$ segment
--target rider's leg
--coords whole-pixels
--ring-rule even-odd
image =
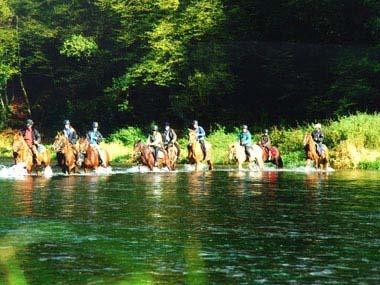
[[[30,148],[32,152],[33,157],[33,161],[34,163],[38,163],[37,158],[38,152],[37,147],[36,145],[32,145],[31,147],[30,145]]]
[[[155,166],[157,166],[158,154],[158,153],[160,149],[160,147],[156,146],[154,148],[154,154]]]
[[[181,152],[179,144],[176,142],[175,141],[174,145],[177,149],[177,155],[178,159],[180,156],[180,152]]]
[[[248,146],[244,146],[245,150],[245,155],[246,153],[248,160],[250,157],[250,147]]]

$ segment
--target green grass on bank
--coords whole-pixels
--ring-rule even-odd
[[[331,163],[334,168],[341,169],[351,169],[355,168],[366,169],[380,169],[380,120],[380,114],[371,114],[359,113],[357,114],[339,118],[338,120],[328,122],[323,125],[323,129],[325,134],[325,143],[330,150]],[[295,167],[305,165],[305,156],[302,143],[304,135],[312,131],[313,125],[304,125],[293,128],[274,127],[270,129],[270,134],[272,139],[272,143],[280,149],[284,161],[285,167]],[[134,142],[140,139],[145,140],[147,135],[143,133],[141,129],[134,127],[128,127],[117,131],[108,137],[102,146],[109,151],[113,163],[132,164],[133,148]],[[233,132],[227,132],[224,127],[217,126],[212,132],[208,134],[207,139],[213,146],[213,160],[215,164],[228,164],[228,145],[236,141],[238,134],[238,128]],[[0,134],[0,155],[11,157],[11,143],[13,135],[12,130],[6,130]],[[187,148],[187,136],[183,137],[178,140],[182,150],[180,160],[182,163],[186,163]],[[258,141],[260,134],[253,134],[254,141]]]

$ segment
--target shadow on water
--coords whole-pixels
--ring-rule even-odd
[[[271,171],[257,172],[216,171],[212,172],[144,173],[126,173],[109,176],[58,176],[48,180],[36,177],[29,177],[22,181],[0,180],[1,195],[0,214],[0,281],[6,284],[177,284],[181,283],[192,284],[290,283],[373,283],[380,278],[380,261],[378,254],[380,247],[379,182],[380,174],[376,172],[296,173]]]

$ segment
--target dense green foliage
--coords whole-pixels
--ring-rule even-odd
[[[363,113],[340,118],[335,121],[330,121],[323,127],[326,138],[325,143],[330,150],[331,163],[334,168],[355,168],[378,169],[380,164],[380,129],[372,127],[380,124],[380,114],[370,115]],[[279,147],[286,168],[305,166],[306,159],[304,151],[303,140],[305,134],[309,133],[313,130],[313,126],[309,124],[291,128],[272,128],[270,132],[273,145]],[[212,144],[213,150],[213,161],[217,164],[228,164],[232,163],[228,159],[228,146],[237,140],[239,131],[228,132],[224,127],[219,126],[207,136],[207,140]],[[126,129],[122,129],[113,134],[109,137],[108,142],[113,143],[119,142],[124,145],[126,149],[120,148],[121,151],[129,155],[117,154],[116,157],[125,158],[117,160],[123,162],[130,163],[133,144],[134,140],[143,139],[142,132],[139,128],[130,128]],[[188,141],[186,135],[179,140],[182,151],[180,161],[186,164],[186,157],[187,153],[186,149]],[[253,141],[258,142],[260,137],[260,133],[253,133]]]
[[[177,127],[184,128],[194,118],[198,118],[207,129],[219,124],[232,127],[244,123],[257,127],[267,125],[295,125],[299,122],[333,118],[356,111],[376,112],[379,108],[380,6],[378,1],[296,0],[287,1],[233,0],[153,0],[149,1],[101,0],[91,1],[0,0],[0,61],[1,127],[19,125],[19,120],[31,115],[42,130],[50,135],[59,127],[64,118],[70,118],[82,133],[93,119],[100,121],[105,133],[110,133],[126,125],[146,126],[153,121],[160,122],[170,120]]]

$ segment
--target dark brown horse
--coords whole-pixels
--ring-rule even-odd
[[[266,162],[270,162],[276,165],[277,168],[283,168],[283,162],[279,151],[278,148],[272,146],[269,150],[265,147],[261,145],[260,146],[263,150],[263,161]],[[271,156],[271,159],[269,159],[269,156]]]
[[[89,169],[92,169],[96,170],[101,166],[101,161],[100,159],[99,152],[95,147],[90,144],[86,138],[80,138],[78,142],[79,144],[79,149],[78,160],[77,164],[83,168],[86,173]],[[103,156],[105,160],[102,163],[105,167],[109,167],[110,165],[110,161],[108,152],[105,150],[99,150],[103,152]]]
[[[58,132],[55,138],[55,140],[52,147],[53,149],[57,154],[58,165],[62,168],[62,172],[69,174],[73,172],[79,173],[76,163],[76,158],[73,147],[74,147],[69,141],[67,137],[61,132]]]
[[[151,148],[147,145],[143,143],[139,139],[134,145],[134,158],[141,164],[146,166],[152,171],[154,167],[155,163],[153,152]],[[162,150],[159,152],[159,156],[161,152],[161,157],[158,157],[157,162],[157,166],[160,168],[166,166],[170,171],[173,170],[171,166],[170,160],[166,151]]]

